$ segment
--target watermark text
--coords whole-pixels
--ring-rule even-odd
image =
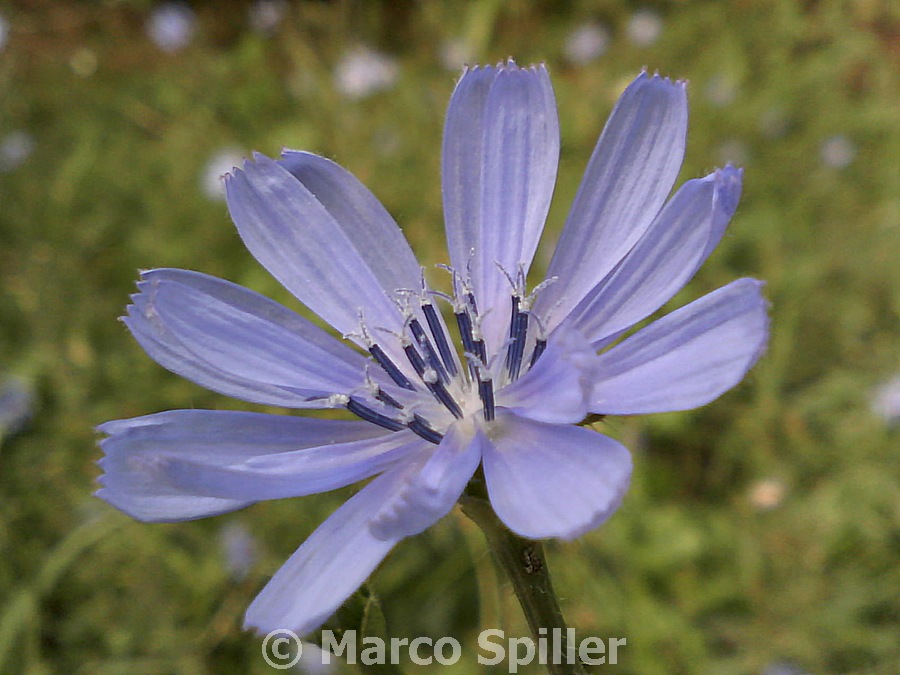
[[[530,637],[507,637],[504,631],[499,629],[485,629],[478,635],[476,656],[478,664],[493,666],[506,663],[508,673],[517,673],[520,667],[534,663],[541,665],[556,664],[614,665],[618,663],[620,651],[628,643],[625,638],[612,638],[586,637],[577,642],[574,629],[555,628],[551,630],[540,628],[536,640]],[[374,636],[359,637],[356,631],[348,630],[336,635],[334,631],[324,630],[321,635],[321,650],[314,650],[323,665],[332,664],[338,657],[349,664],[373,665],[398,664],[408,661],[416,665],[455,665],[463,657],[463,649],[459,641],[452,637],[431,638],[427,637],[382,639]],[[288,669],[299,663],[303,652],[303,644],[299,637],[290,630],[278,629],[265,636],[262,646],[263,656],[267,664],[277,669]]]

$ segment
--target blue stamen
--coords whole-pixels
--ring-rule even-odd
[[[519,299],[513,296],[513,314],[510,327],[510,335],[511,341],[508,348],[507,355],[507,370],[511,381],[515,381],[518,378],[521,367],[527,335],[529,317],[529,313],[519,310]]]
[[[471,310],[473,315],[476,316],[479,314],[474,294],[469,290],[465,295],[467,303]]]
[[[441,403],[458,419],[463,418],[463,411],[442,382],[438,381],[431,383],[425,382],[429,390],[435,397]]]
[[[512,295],[511,298],[511,305],[510,328],[509,337],[514,339],[515,335],[514,327],[516,318],[519,311],[520,299],[518,295]]]
[[[369,352],[376,361],[394,382],[402,388],[415,391],[415,387],[412,383],[392,361],[390,358],[378,344],[373,343],[368,348]]]
[[[472,331],[472,322],[468,313],[465,310],[454,313],[459,329],[464,351],[474,353],[474,339]]]
[[[423,351],[427,362],[438,374],[440,378],[443,382],[447,382],[449,379],[443,364],[438,356],[420,323],[416,318],[412,318],[409,322],[410,329],[417,343]]]
[[[409,361],[416,373],[422,378],[426,370],[427,365],[422,357],[416,349],[415,346],[410,343],[404,345],[403,349],[406,354]]]
[[[403,408],[402,404],[397,401],[396,399],[379,387],[375,394],[375,398],[380,401],[392,407],[399,409]]]
[[[403,347],[411,364],[424,383],[429,392],[453,414],[457,418],[463,418],[462,410],[444,385],[433,371],[431,373],[432,377],[429,377],[427,372],[427,365],[421,356],[412,344],[408,344]]]
[[[473,342],[474,349],[474,353],[483,364],[487,364],[486,350],[484,340],[479,338]]]
[[[479,391],[479,396],[483,404],[483,414],[485,421],[493,421],[495,414],[495,409],[492,378],[486,379],[479,379],[478,387]]]
[[[439,444],[443,439],[443,435],[431,428],[425,419],[415,413],[412,421],[407,424],[407,427],[422,438],[434,444]]]
[[[535,364],[542,354],[546,348],[547,344],[547,340],[538,338],[536,341],[532,354],[530,362],[530,367],[534,367]]]
[[[516,323],[519,310],[519,304],[520,300],[517,295],[513,295],[511,305],[511,313],[509,325],[509,340],[507,349],[506,368],[508,372],[511,372],[514,353],[514,347],[516,340]]]
[[[454,356],[449,344],[448,340],[437,313],[433,305],[429,302],[421,305],[431,332],[436,343],[447,372],[452,376],[456,376],[458,373]]]
[[[377,412],[350,396],[346,403],[346,408],[352,413],[364,420],[392,431],[398,431],[403,429],[405,425],[399,421]]]
[[[466,310],[455,312],[455,315],[463,346],[464,353],[477,354],[473,332],[473,328],[471,318]],[[468,364],[471,377],[474,379],[477,378],[477,367],[469,360]]]

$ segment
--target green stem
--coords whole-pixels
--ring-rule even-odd
[[[497,516],[478,482],[474,480],[460,501],[464,513],[479,526],[485,535],[496,561],[510,579],[536,643],[541,639],[551,644],[555,636],[560,636],[562,645],[561,656],[555,659],[552,649],[548,649],[547,667],[551,675],[585,675],[585,670],[578,660],[574,640],[570,641],[565,621],[552,585],[546,560],[541,542],[522,538],[508,530]]]

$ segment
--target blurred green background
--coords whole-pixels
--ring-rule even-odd
[[[547,240],[558,232],[594,143],[618,94],[643,66],[690,82],[691,120],[683,180],[730,161],[746,167],[744,198],[721,247],[677,300],[684,303],[743,274],[765,279],[773,318],[770,349],[745,382],[715,403],[694,412],[605,421],[605,430],[626,441],[636,457],[636,478],[621,510],[607,525],[571,544],[549,544],[549,562],[569,621],[583,635],[628,638],[614,671],[642,675],[674,673],[895,673],[899,671],[898,442],[900,355],[900,98],[898,94],[899,6],[878,0],[608,1],[200,2],[174,7],[150,2],[0,2],[0,672],[14,674],[268,673],[257,636],[240,631],[243,611],[271,574],[348,493],[258,505],[234,514],[186,524],[148,525],[133,522],[94,497],[97,423],[179,407],[253,408],[203,390],[155,366],[119,322],[139,268],[184,267],[218,275],[297,306],[242,247],[221,200],[218,176],[253,150],[275,155],[283,145],[323,153],[357,174],[395,215],[425,264],[445,262],[439,176],[442,117],[462,62],[547,62],[559,102],[563,155]],[[482,628],[503,628],[509,637],[528,634],[515,599],[495,576],[480,532],[457,512],[424,534],[402,543],[372,579],[393,636],[453,636],[463,644],[464,659],[454,668],[405,666],[409,672],[478,672],[476,639]],[[545,265],[553,248],[544,241],[537,267]]]

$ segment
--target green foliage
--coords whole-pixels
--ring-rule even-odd
[[[621,673],[759,673],[778,662],[816,673],[894,673],[897,629],[897,427],[871,412],[872,391],[899,371],[900,142],[897,126],[896,5],[872,1],[656,2],[663,29],[657,41],[641,47],[628,39],[628,21],[639,5],[627,2],[297,2],[270,36],[252,31],[244,3],[195,3],[199,27],[190,46],[165,55],[142,32],[150,2],[21,2],[0,8],[12,30],[0,58],[0,141],[16,129],[34,136],[34,152],[18,167],[0,175],[0,373],[25,377],[37,391],[33,421],[0,448],[0,673],[265,673],[258,637],[240,630],[243,611],[270,575],[348,492],[254,506],[244,512],[193,523],[154,526],[131,522],[92,496],[97,475],[94,425],[107,420],[181,407],[252,408],[185,383],[149,361],[118,321],[139,268],[185,267],[219,275],[297,306],[240,245],[222,202],[206,198],[199,186],[205,162],[223,146],[275,154],[283,145],[323,153],[349,168],[385,202],[426,264],[444,262],[438,159],[443,112],[457,74],[441,64],[450,43],[463,44],[467,61],[547,61],[559,101],[563,140],[562,165],[547,239],[558,231],[597,136],[617,94],[642,66],[690,81],[692,113],[684,179],[730,160],[746,167],[744,199],[720,248],[678,301],[690,300],[742,274],[765,279],[773,309],[769,352],[742,385],[705,409],[688,413],[603,421],[604,430],[625,440],[637,458],[633,487],[621,511],[606,526],[574,543],[548,546],[549,562],[570,623],[583,635],[628,638],[617,667]],[[489,626],[526,636],[520,609],[493,571],[481,534],[458,513],[428,532],[401,544],[372,580],[392,636],[455,636],[463,644],[464,662],[440,672],[478,672],[476,634]],[[332,76],[342,53],[360,44],[388,52],[398,62],[399,76],[393,88],[359,99],[342,98]],[[610,38],[604,55],[582,66],[564,59],[565,38],[588,20],[606,25]],[[229,570],[222,551],[222,528],[234,522],[256,537],[256,560],[244,577]],[[850,142],[850,162],[823,162],[823,145],[838,136]]]

